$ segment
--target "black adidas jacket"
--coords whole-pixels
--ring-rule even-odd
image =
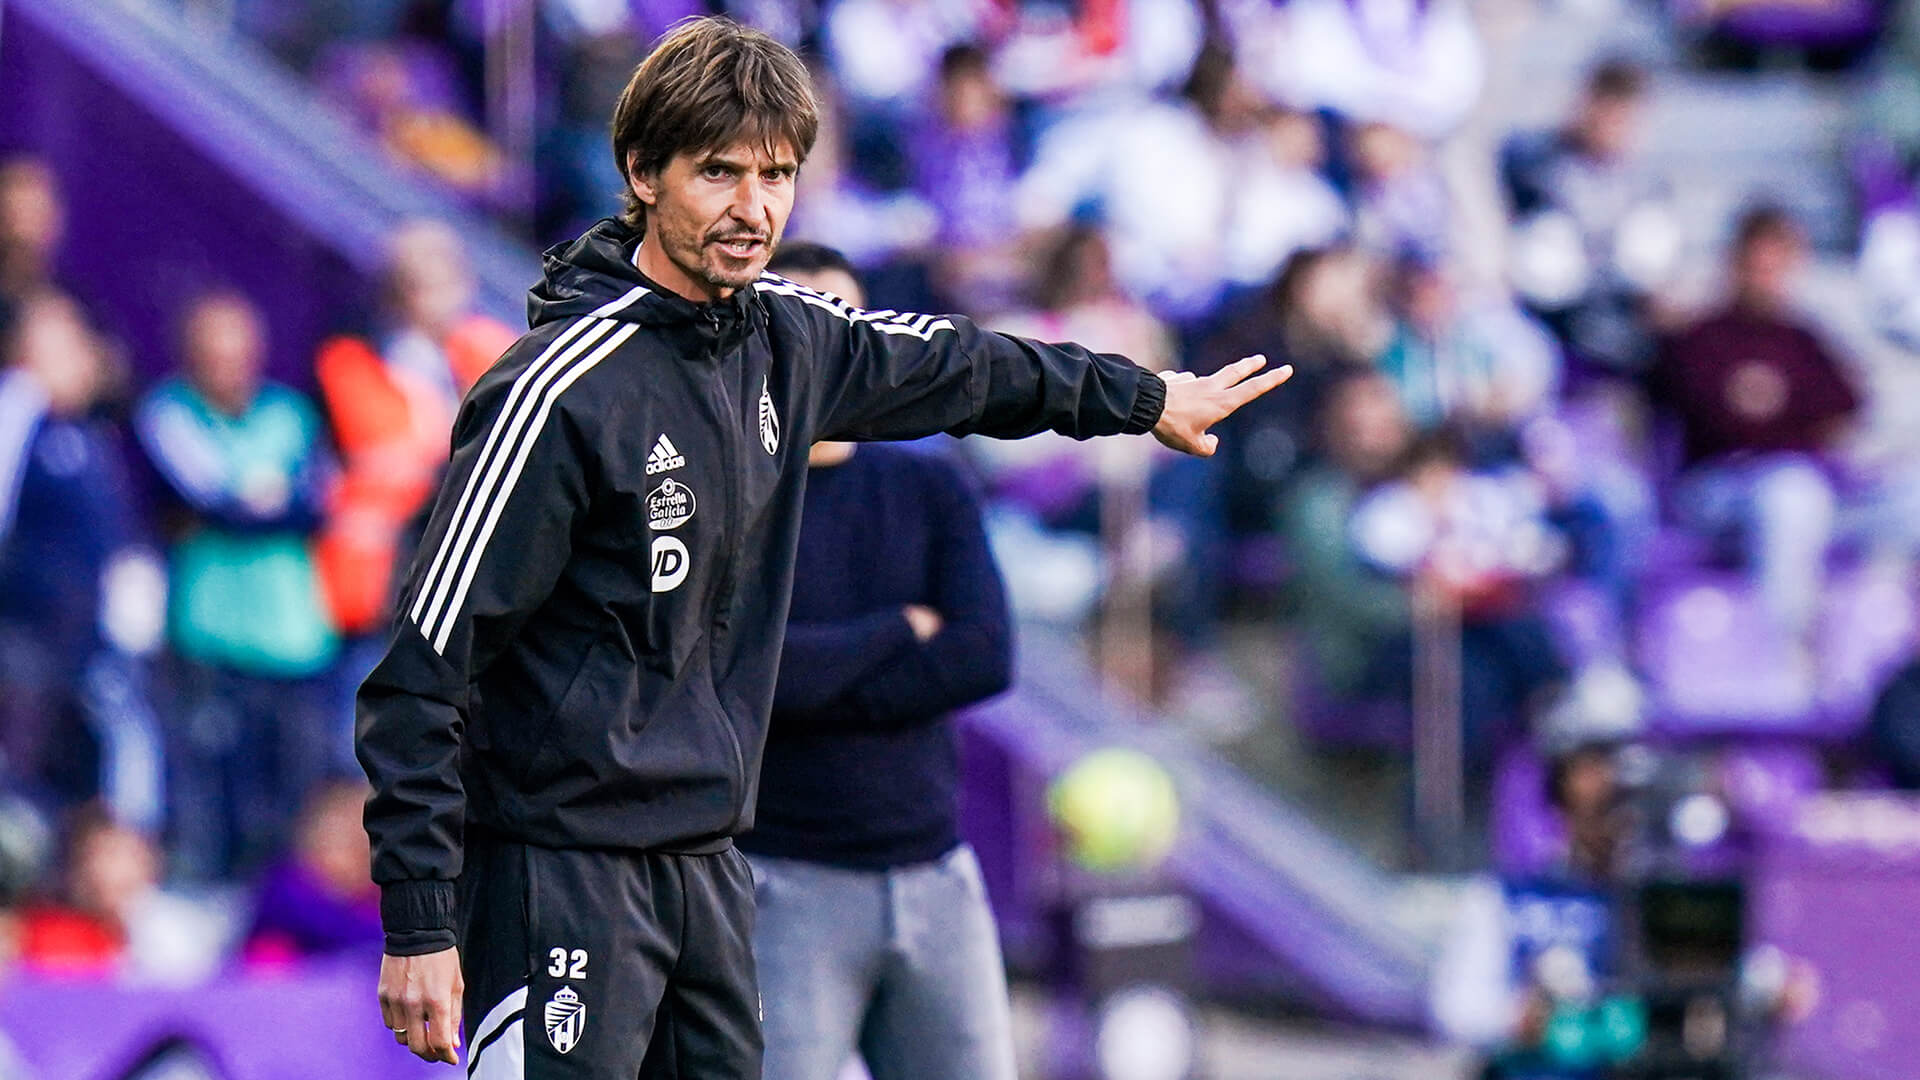
[[[530,330],[470,391],[454,424],[451,464],[404,591],[389,652],[359,691],[357,752],[374,788],[366,812],[390,953],[425,953],[453,944],[454,898],[465,828],[545,847],[710,851],[750,825],[791,587],[809,445],[817,439],[892,439],[946,432],[1018,437],[1049,429],[1076,437],[1149,431],[1165,403],[1163,381],[1122,358],[986,332],[962,317],[868,312],[769,274],[722,302],[700,306],[651,285],[633,266],[637,234],[611,219],[545,256],[545,280],[530,294]]]

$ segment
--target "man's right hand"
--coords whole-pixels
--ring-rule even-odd
[[[438,952],[415,956],[383,956],[377,989],[382,1019],[398,1041],[421,1059],[458,1065],[459,1031],[464,985],[457,949],[449,948]]]
[[[917,640],[923,643],[930,640],[939,633],[943,626],[943,619],[935,610],[922,605],[907,605],[904,609],[904,614]]]

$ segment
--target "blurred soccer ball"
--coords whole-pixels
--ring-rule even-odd
[[[1069,858],[1083,869],[1103,873],[1146,870],[1158,864],[1170,851],[1177,837],[1180,813],[1178,795],[1171,776],[1155,759],[1136,750],[1107,747],[1087,754],[1055,779],[1048,792],[1050,814],[1061,832]]]

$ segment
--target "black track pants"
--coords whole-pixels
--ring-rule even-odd
[[[470,838],[461,883],[460,947],[465,983],[463,1066],[473,1080],[759,1080],[762,1054],[759,1005],[752,952],[753,882],[745,860],[734,848],[704,856],[550,849]]]

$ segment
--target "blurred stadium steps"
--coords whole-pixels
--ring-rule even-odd
[[[71,203],[64,279],[132,347],[134,362],[150,374],[170,366],[180,307],[190,295],[212,286],[239,288],[261,303],[273,328],[272,369],[277,378],[310,386],[313,348],[326,334],[363,320],[387,235],[404,219],[429,216],[453,223],[468,245],[484,308],[518,326],[537,254],[431,187],[389,164],[385,152],[316,100],[300,82],[249,40],[201,33],[162,5],[126,0],[6,0],[0,35],[0,154],[32,147],[59,173]],[[130,248],[148,257],[126,261]]]
[[[1841,152],[1854,125],[1857,86],[1850,80],[1772,71],[1765,78],[1700,70],[1690,58],[1687,33],[1675,27],[1670,13],[1655,5],[1624,0],[1567,0],[1525,8],[1525,16],[1489,16],[1489,86],[1476,125],[1495,133],[1551,127],[1565,117],[1578,96],[1587,68],[1602,57],[1622,57],[1643,64],[1654,76],[1644,148],[1645,167],[1669,180],[1687,229],[1688,254],[1697,260],[1716,257],[1733,216],[1749,203],[1763,200],[1783,205],[1800,216],[1819,248],[1852,249],[1853,213]]]
[[[1840,163],[1847,133],[1853,128],[1849,88],[1833,80],[1772,78],[1765,80],[1707,73],[1673,72],[1662,75],[1652,102],[1647,159],[1651,168],[1669,179],[1683,218],[1692,226],[1689,240],[1707,252],[1718,252],[1726,237],[1720,228],[1750,203],[1765,201],[1787,207],[1804,223],[1816,245],[1827,250],[1851,248],[1854,230],[1851,197]]]
[[[1121,745],[1150,753],[1173,773],[1182,797],[1182,835],[1163,869],[1171,884],[1195,898],[1201,911],[1194,965],[1202,990],[1227,998],[1275,1002],[1333,1018],[1417,1031],[1425,1025],[1426,973],[1450,893],[1444,885],[1384,871],[1172,725],[1102,693],[1069,644],[1032,628],[1024,630],[1019,686],[1012,694],[966,715],[964,746],[966,769],[965,824],[981,855],[1012,961],[1030,967],[1045,963],[1048,906],[1059,893],[1059,869],[1045,807],[1046,782],[1089,750]]]

